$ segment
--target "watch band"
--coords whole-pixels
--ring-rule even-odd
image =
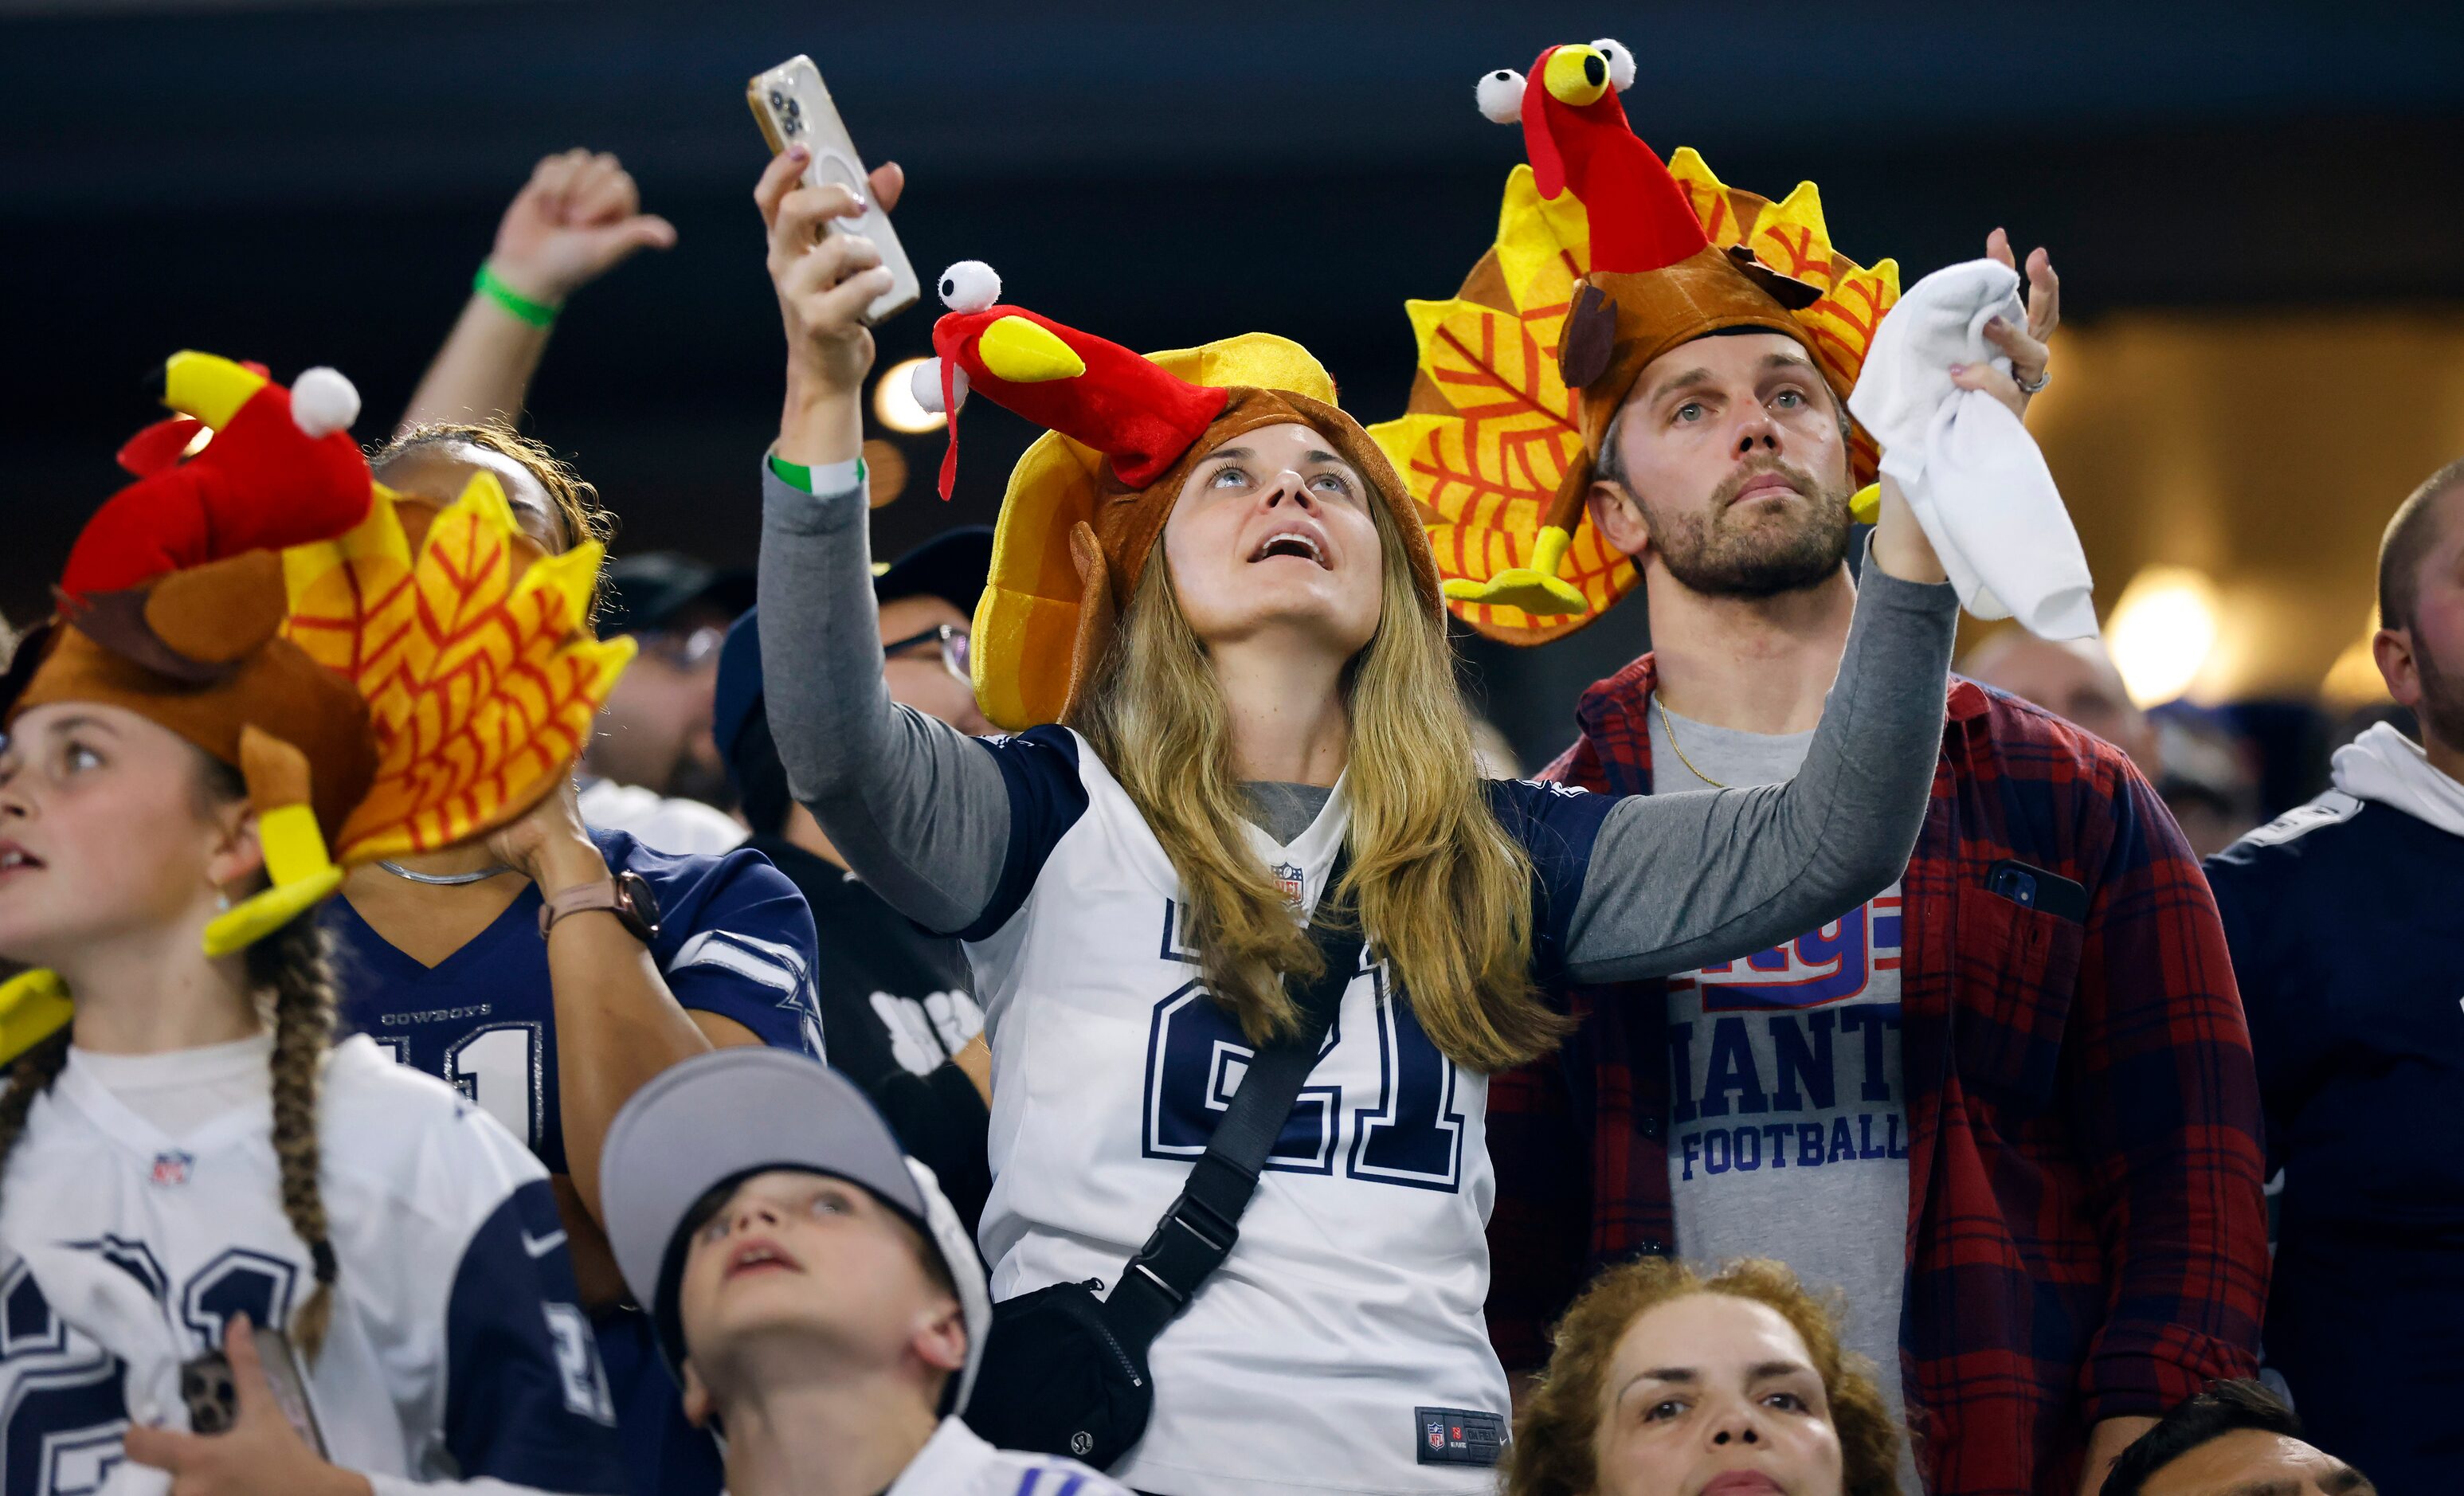
[[[545,939],[557,922],[571,914],[593,911],[605,911],[613,914],[627,930],[647,944],[655,936],[655,928],[647,924],[643,912],[637,909],[624,874],[565,889],[544,898],[538,917],[540,935]]]

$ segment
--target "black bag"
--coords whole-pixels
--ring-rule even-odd
[[[1068,1456],[1103,1470],[1117,1463],[1143,1436],[1154,1403],[1147,1353],[1154,1341],[1233,1249],[1239,1222],[1358,966],[1363,943],[1348,904],[1336,909],[1334,893],[1349,862],[1339,853],[1309,932],[1324,961],[1324,973],[1295,996],[1302,1021],[1296,1033],[1257,1052],[1183,1188],[1106,1298],[1097,1298],[1101,1281],[1058,1284],[997,1304],[984,1357],[964,1419],[975,1432],[998,1448]]]

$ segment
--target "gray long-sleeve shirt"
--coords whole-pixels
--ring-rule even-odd
[[[1835,919],[1899,877],[1916,840],[1935,767],[1956,608],[1953,588],[1904,583],[1868,566],[1839,675],[1800,773],[1787,785],[1629,799],[1617,803],[1601,825],[1567,935],[1568,975],[1585,983],[1633,980],[1741,957]],[[985,748],[946,724],[891,701],[885,687],[866,524],[869,507],[860,490],[808,495],[765,467],[759,615],[767,715],[792,787],[857,875],[906,914],[936,930],[965,929],[992,903],[1010,837],[1010,807],[1002,774]]]

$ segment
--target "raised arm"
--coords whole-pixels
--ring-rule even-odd
[[[964,929],[990,904],[1008,843],[1010,810],[1003,778],[989,753],[949,725],[891,702],[886,685],[867,533],[869,505],[860,470],[862,384],[874,359],[874,341],[857,314],[889,284],[877,252],[864,238],[825,232],[827,220],[855,212],[854,197],[841,187],[800,187],[804,158],[800,147],[774,160],[755,192],[769,231],[769,267],[788,341],[787,389],[780,433],[763,473],[764,516],[759,583],[766,713],[791,787],[856,874],[901,912],[937,930]],[[885,208],[894,203],[904,180],[892,165],[874,172],[871,188]]]
[[[1894,485],[1884,479],[1882,527],[1875,536],[1839,673],[1800,773],[1787,784],[1749,789],[1631,798],[1618,803],[1602,825],[1567,937],[1570,974],[1584,982],[1626,981],[1739,958],[1817,928],[1884,889],[1903,869],[1921,826],[1938,756],[1957,601]]]
[[[441,422],[516,421],[520,413],[558,311],[572,295],[644,247],[666,249],[675,242],[675,231],[665,219],[640,212],[638,188],[615,157],[578,149],[544,158],[506,209],[481,277],[402,416],[402,429]]]

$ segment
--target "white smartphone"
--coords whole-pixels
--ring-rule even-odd
[[[868,307],[862,319],[874,326],[914,304],[920,297],[921,285],[888,216],[874,202],[866,168],[849,137],[814,62],[801,55],[749,80],[747,99],[774,156],[801,143],[812,153],[803,180],[809,187],[836,184],[851,188],[867,206],[860,216],[831,220],[829,230],[863,236],[877,249],[892,277],[891,287]]]

